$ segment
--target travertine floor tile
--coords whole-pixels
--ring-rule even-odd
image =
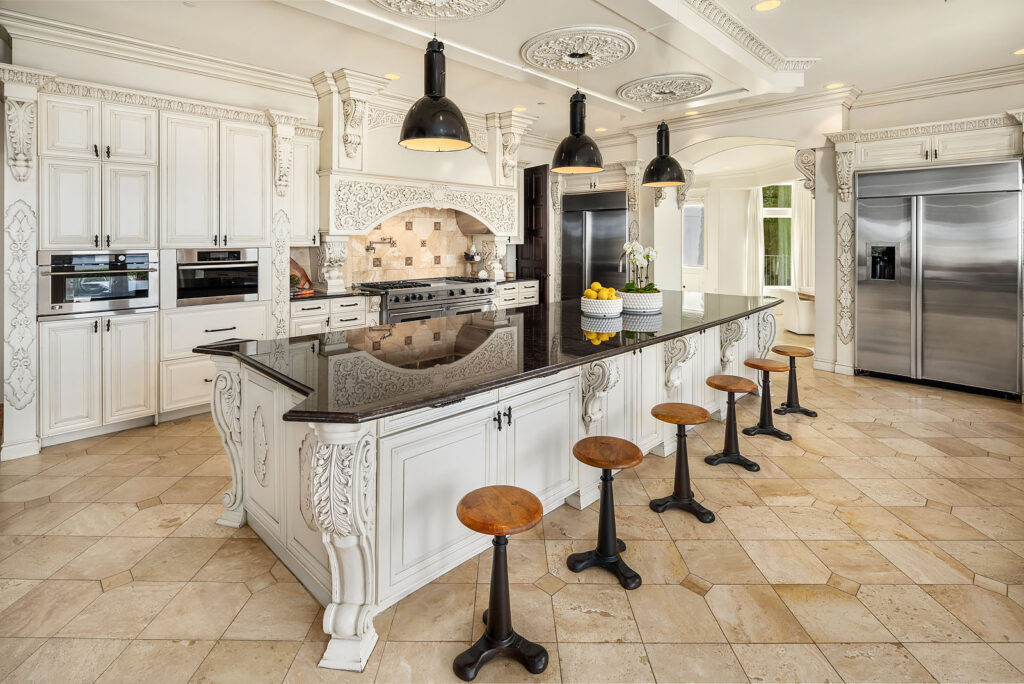
[[[510,584],[510,602],[514,629],[526,638],[537,643],[555,642],[556,638],[553,610],[551,596],[540,588],[530,584]],[[475,641],[483,634],[485,627],[482,616],[489,604],[490,584],[477,584],[474,612],[471,622],[473,629],[471,638]]]
[[[200,506],[193,504],[161,504],[143,509],[111,531],[110,535],[123,536],[152,537],[166,537],[183,524]]]
[[[107,591],[99,596],[64,627],[58,634],[63,637],[115,638],[134,638],[183,587],[183,583],[158,582],[132,582]]]
[[[568,683],[629,682],[646,683],[655,681],[648,656],[642,644],[619,643],[615,644],[583,643],[569,643],[561,642],[558,646],[558,652],[562,681]],[[381,674],[383,680],[384,670],[382,666]]]
[[[291,582],[273,584],[253,594],[228,628],[223,637],[227,639],[250,640],[302,640],[308,631],[319,609],[319,604],[301,584]]]
[[[97,539],[93,537],[46,536],[37,538],[0,562],[0,578],[46,579],[95,543]]]
[[[644,644],[655,677],[659,683],[690,682],[724,683],[745,682],[747,678],[731,647],[726,644]]]
[[[986,642],[1024,642],[1024,608],[1008,598],[974,585],[938,585],[926,587],[926,591]]]
[[[47,641],[41,638],[0,638],[0,678],[4,678]]]
[[[829,585],[785,585],[775,587],[778,594],[815,642],[883,642],[892,640],[892,636],[864,606],[854,597]]]
[[[58,477],[36,476],[4,490],[0,494],[0,502],[24,502],[48,496],[77,480],[74,476]]]
[[[399,601],[390,636],[394,641],[469,641],[472,636],[472,619],[476,598],[476,584],[430,584]]]
[[[809,541],[807,546],[832,572],[861,584],[908,584],[912,582],[908,577],[891,563],[868,543],[863,541]]]
[[[240,583],[193,582],[185,585],[143,631],[139,638],[148,639],[219,639],[223,633],[250,596],[249,590]]]
[[[939,510],[933,507],[893,507],[889,509],[891,513],[911,526],[925,538],[935,540],[984,540],[986,536],[958,518],[944,511]]]
[[[668,643],[672,642],[695,643],[725,642],[726,640],[713,615],[706,605],[703,597],[680,585],[645,585],[626,593],[644,643]]]
[[[68,684],[90,684],[113,662],[129,643],[124,640],[104,639],[100,640],[88,639],[50,639],[23,662],[5,681],[13,683],[60,682]]]
[[[855,540],[860,538],[857,534],[833,513],[808,506],[780,507],[772,509],[777,515],[801,540],[842,539]]]
[[[827,582],[831,572],[808,548],[804,542],[795,540],[744,540],[739,542],[766,579],[773,584],[810,584]]]
[[[166,538],[161,541],[130,569],[136,581],[189,581],[205,565],[219,548],[225,543],[223,539],[211,538]]]
[[[544,540],[525,540],[514,536],[509,542],[506,548],[508,574],[510,583],[532,583],[548,573],[545,544]],[[477,575],[470,581],[477,582],[489,582],[492,568],[493,552],[493,547],[478,556]]]
[[[866,540],[915,540],[924,538],[918,532],[885,509],[877,506],[860,506],[842,507],[836,509],[835,515]]]
[[[948,541],[935,544],[974,572],[999,581],[1005,584],[1024,584],[1024,558],[995,541]]]
[[[552,597],[558,642],[639,642],[641,638],[625,591],[617,583],[613,586],[587,584],[567,585]]]
[[[732,647],[751,681],[760,682],[819,682],[826,683],[842,681],[829,662],[814,644],[784,644],[736,644]]]
[[[973,582],[972,572],[931,542],[905,541],[872,541],[871,544],[883,555],[914,581],[920,584],[969,584]]]
[[[1024,520],[1019,519],[997,507],[991,506],[966,506],[953,503],[952,514],[993,539],[1002,540],[1024,540]]]
[[[767,581],[739,543],[731,540],[680,540],[675,543],[691,572],[714,584],[763,584]]]
[[[717,517],[722,520],[736,539],[746,540],[757,539],[796,539],[796,535],[780,520],[770,507],[764,506],[737,506],[723,508],[718,512]]]
[[[202,568],[195,577],[195,581],[245,582],[270,571],[277,559],[265,544],[260,539],[229,539],[223,543],[210,560]]]
[[[772,587],[763,585],[715,585],[704,597],[730,643],[807,643],[812,641],[800,624],[781,600]]]
[[[187,682],[195,672],[214,645],[214,641],[192,641],[139,640],[131,642],[97,681],[97,684],[129,684],[137,682]]]
[[[918,683],[935,681],[928,672],[905,647],[899,644],[885,643],[858,643],[854,644],[820,644],[819,648],[846,682],[875,682],[881,684],[892,682]]]
[[[669,541],[643,541],[631,540],[626,542],[627,548],[621,555],[627,564],[642,577],[644,584],[678,584],[683,581],[690,572],[673,542]]]
[[[1011,665],[987,644],[955,644],[909,643],[905,646],[929,672],[939,681],[952,682],[984,682],[999,683],[1024,681],[1024,674]]]
[[[899,481],[891,478],[883,479],[855,479],[850,482],[881,506],[925,506],[926,498]]]
[[[88,505],[84,503],[47,503],[25,509],[0,521],[0,534],[11,535],[43,535]]]
[[[953,615],[917,585],[862,585],[856,596],[887,628],[901,642],[966,642],[979,641],[978,637]]]
[[[59,579],[83,579],[101,580],[130,569],[159,543],[160,539],[136,537],[104,537],[61,568],[53,577]]]
[[[301,644],[297,641],[234,641],[222,640],[216,644],[199,667],[191,681],[195,684],[277,684],[283,680]]]
[[[6,608],[0,615],[0,636],[47,637],[53,635],[101,593],[100,582],[64,580],[45,580],[37,584]]]
[[[135,504],[111,503],[91,503],[49,531],[51,535],[91,536],[95,537],[108,534],[116,527],[136,513],[138,509]]]

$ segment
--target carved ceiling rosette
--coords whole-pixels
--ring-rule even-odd
[[[579,71],[599,69],[624,61],[636,51],[637,43],[627,32],[609,27],[581,26],[557,29],[540,34],[526,41],[520,48],[521,59],[529,65],[544,70]]]
[[[652,104],[663,104],[679,102],[693,98],[706,93],[712,86],[712,80],[708,77],[699,74],[683,73],[676,73],[642,78],[631,81],[619,87],[616,93],[619,98],[632,102]]]
[[[394,13],[423,19],[460,20],[482,16],[493,11],[502,5],[506,0],[370,0],[373,4],[381,8]]]

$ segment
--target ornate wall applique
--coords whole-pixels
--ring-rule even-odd
[[[35,237],[37,228],[37,217],[29,204],[19,199],[12,203],[5,212],[5,242],[4,246],[7,283],[8,301],[12,314],[5,340],[9,349],[6,362],[9,369],[5,379],[4,400],[13,408],[20,410],[28,406],[36,396],[36,375],[35,360],[36,330],[34,293],[36,289]]]
[[[29,177],[33,163],[34,155],[33,151],[36,119],[37,105],[35,101],[20,100],[8,98],[5,101],[5,118],[7,153],[7,161],[13,177],[17,181],[24,181]]]
[[[257,406],[252,418],[253,460],[253,469],[257,482],[266,488],[266,478],[268,470],[268,460],[270,452],[270,446],[267,438],[262,406]]]
[[[344,129],[342,140],[346,156],[350,158],[357,156],[362,140],[362,128],[364,116],[368,105],[364,100],[346,99],[343,103]]]
[[[854,243],[855,230],[852,216],[848,213],[844,213],[840,216],[837,226],[836,258],[837,262],[837,297],[836,322],[839,338],[844,344],[850,344],[853,340],[855,327],[854,314],[854,270],[855,266]]]
[[[812,198],[815,196],[816,154],[814,148],[798,149],[795,156],[795,166],[804,178],[803,184],[804,188],[810,191]]]
[[[312,501],[312,482],[311,475],[313,466],[316,438],[314,432],[309,432],[304,437],[299,448],[299,480],[300,494],[299,503],[300,513],[308,529],[312,531],[317,531],[316,520],[313,512]]]
[[[633,102],[655,104],[664,104],[678,102],[693,98],[706,93],[712,87],[712,80],[708,77],[698,74],[680,73],[646,77],[633,80],[619,87],[616,92],[617,96],[622,99]]]
[[[289,248],[290,219],[284,210],[279,209],[274,215],[272,226],[272,243],[273,247],[272,266],[272,290],[274,333],[276,337],[283,338],[288,336],[289,328],[290,253]]]
[[[526,41],[520,48],[520,56],[528,65],[545,70],[579,71],[603,68],[624,61],[636,51],[637,43],[627,32],[611,27],[582,26],[558,29],[540,34]]]

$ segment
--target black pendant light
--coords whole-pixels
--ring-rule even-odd
[[[463,115],[456,104],[445,96],[445,68],[444,45],[434,37],[428,44],[425,55],[424,96],[415,102],[407,113],[402,125],[399,144],[410,150],[439,152],[463,150],[471,146],[469,128]]]
[[[685,184],[683,171],[680,165],[670,154],[669,129],[664,121],[657,127],[657,156],[649,162],[645,170],[642,181],[642,185],[650,187],[659,187],[680,186]]]
[[[577,90],[570,98],[570,133],[559,145],[555,150],[550,171],[557,173],[572,174],[595,173],[603,170],[603,161],[602,156],[595,141],[585,134],[585,95]]]

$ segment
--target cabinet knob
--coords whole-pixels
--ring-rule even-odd
[[[111,156],[111,149],[109,145],[108,144],[105,148],[105,153],[108,160]]]
[[[94,246],[98,248],[100,246],[99,241],[99,235],[97,234],[95,235],[94,236]]]
[[[98,145],[94,143],[93,147],[95,156],[100,159],[100,154]]]

